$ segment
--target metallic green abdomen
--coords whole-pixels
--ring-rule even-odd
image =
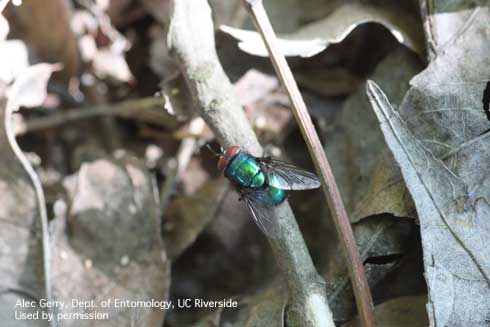
[[[255,188],[260,187],[264,184],[265,180],[265,176],[260,167],[259,163],[251,156],[244,152],[240,152],[231,162],[226,169],[225,175],[240,186],[246,187],[250,187]]]
[[[270,186],[266,188],[266,191],[269,197],[272,201],[274,205],[277,205],[283,202],[286,198],[286,192],[283,190]]]

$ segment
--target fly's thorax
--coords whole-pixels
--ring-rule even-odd
[[[254,157],[249,154],[245,152],[240,152],[231,160],[225,170],[225,176],[235,183],[239,186],[257,188],[262,186],[265,182],[265,176],[261,169],[259,164]]]
[[[269,185],[266,189],[267,194],[269,198],[274,205],[278,205],[282,203],[286,198],[287,196],[286,191],[285,191],[281,189],[270,186]]]

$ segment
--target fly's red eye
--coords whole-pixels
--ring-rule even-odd
[[[225,156],[231,159],[232,158],[241,151],[239,146],[231,146],[226,150],[225,155]]]
[[[240,151],[240,147],[236,146],[230,146],[219,158],[217,165],[217,168],[221,171],[223,171],[226,167],[232,158],[234,158]]]
[[[223,156],[220,156],[218,161],[217,166],[218,170],[222,171],[226,168],[228,161],[227,157]]]

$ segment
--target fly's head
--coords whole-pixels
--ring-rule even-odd
[[[230,146],[227,150],[220,154],[217,165],[218,170],[223,171],[225,170],[229,163],[240,151],[240,147],[238,146]]]

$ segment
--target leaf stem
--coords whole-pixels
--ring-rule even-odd
[[[51,275],[51,260],[50,239],[48,227],[48,218],[44,192],[41,183],[37,174],[27,158],[19,146],[16,139],[14,129],[12,125],[13,121],[13,113],[19,108],[14,101],[8,100],[6,106],[5,119],[4,123],[8,142],[19,161],[32,181],[36,195],[41,222],[43,254],[43,261],[45,284],[46,300],[50,302],[53,300],[52,294]],[[50,321],[50,327],[56,327],[56,319]],[[53,308],[49,307],[48,312],[53,314]]]
[[[352,283],[359,315],[363,326],[370,327],[375,325],[372,300],[369,287],[350,223],[330,166],[322,145],[313,125],[312,121],[292,73],[285,58],[278,50],[276,43],[276,36],[261,0],[242,0],[250,14],[266,46],[277,74],[291,101],[294,115],[302,133],[317,171],[321,177],[322,187],[331,211],[347,260],[350,276]]]

